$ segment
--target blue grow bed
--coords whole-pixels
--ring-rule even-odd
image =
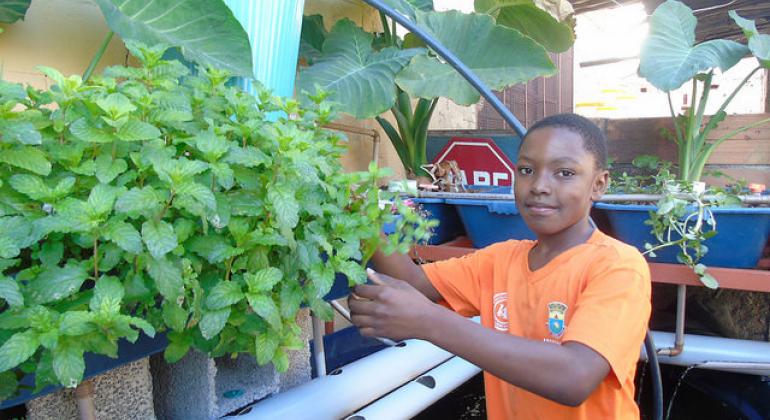
[[[535,235],[526,225],[517,208],[511,194],[511,201],[474,199],[447,199],[445,203],[455,205],[466,231],[467,235],[475,248],[482,248],[497,242],[513,239],[535,239]]]
[[[770,208],[711,208],[717,222],[717,235],[703,242],[710,249],[700,262],[709,266],[737,268],[754,268],[761,256],[770,234]],[[645,243],[657,244],[657,240],[650,232],[650,227],[643,222],[648,219],[649,212],[656,207],[652,205],[632,205],[596,203],[595,207],[605,213],[615,237],[620,240],[634,246],[643,252]],[[647,257],[648,261],[666,263],[678,263],[676,256],[679,252],[677,247],[668,247],[655,252],[656,257]]]
[[[439,198],[414,198],[412,201],[419,204],[428,219],[435,219],[439,221],[439,225],[434,228],[432,236],[428,241],[428,245],[438,245],[450,241],[463,233],[463,226],[456,210],[454,206],[447,204],[445,199]]]

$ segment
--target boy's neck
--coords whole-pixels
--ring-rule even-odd
[[[530,251],[530,256],[529,261],[530,269],[535,270],[543,266],[562,253],[569,249],[588,241],[595,229],[587,217],[566,229],[551,235],[539,235],[535,246]]]

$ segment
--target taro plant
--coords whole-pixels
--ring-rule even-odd
[[[689,183],[700,181],[708,159],[724,141],[746,130],[770,122],[769,118],[732,130],[715,140],[709,140],[709,136],[727,116],[726,108],[754,74],[764,68],[770,68],[770,35],[758,33],[753,21],[742,18],[734,11],[729,12],[730,17],[741,27],[748,41],[748,46],[727,39],[717,39],[695,44],[695,30],[697,21],[691,9],[680,1],[668,0],[656,9],[650,18],[649,35],[641,48],[639,74],[654,86],[668,94],[669,107],[674,123],[674,132],[670,136],[678,146],[678,175],[681,182]],[[750,52],[759,63],[736,87],[722,103],[715,114],[707,119],[705,115],[706,106],[711,92],[714,69],[728,70]],[[689,80],[692,85],[692,105],[680,116],[675,112],[671,99],[671,91],[678,89]]]
[[[668,246],[679,246],[678,260],[692,268],[706,286],[714,288],[718,285],[715,279],[706,272],[706,267],[698,262],[709,249],[701,242],[716,234],[716,223],[709,207],[715,205],[736,205],[741,203],[736,197],[722,192],[697,188],[709,158],[724,141],[746,130],[768,123],[770,119],[764,119],[730,131],[715,140],[710,140],[709,136],[727,116],[726,108],[754,74],[764,68],[770,68],[770,35],[759,34],[753,21],[742,18],[733,10],[729,15],[743,31],[748,41],[748,46],[727,39],[715,39],[695,44],[695,29],[698,22],[691,9],[679,1],[668,0],[656,9],[650,18],[649,35],[641,48],[639,74],[654,86],[668,94],[668,103],[674,126],[673,132],[664,133],[666,137],[674,141],[678,150],[677,181],[668,180],[659,191],[663,196],[647,221],[660,244],[647,244],[648,252],[653,256],[655,250]],[[711,92],[714,69],[728,70],[750,52],[759,63],[722,102],[715,114],[706,119],[705,111]],[[671,91],[679,88],[689,80],[691,84],[692,105],[680,116],[675,112],[671,99]],[[707,191],[710,198],[706,201]]]
[[[195,77],[180,62],[161,59],[166,48],[127,43],[141,67],[113,67],[87,81],[76,75],[66,77],[50,67],[40,69],[56,83],[47,92],[0,81],[0,362],[0,400],[12,395],[22,374],[35,373],[37,390],[48,384],[77,385],[84,373],[84,351],[116,357],[118,339],[136,340],[140,331],[150,336],[165,330],[170,343],[164,354],[167,361],[177,361],[193,347],[214,356],[252,353],[260,364],[272,362],[280,372],[288,368],[287,350],[304,347],[295,315],[303,304],[327,319],[332,311],[322,297],[332,288],[336,273],[343,273],[352,284],[366,281],[363,265],[381,243],[380,227],[395,218],[390,206],[380,207],[381,201],[393,198],[380,193],[377,182],[386,172],[371,165],[368,172],[344,173],[339,159],[345,148],[339,135],[321,128],[336,115],[322,93],[311,98],[308,107],[272,96],[264,89],[255,97],[227,85],[228,72],[201,68]],[[385,251],[406,250],[414,240],[425,235],[428,226],[410,209],[396,201],[400,231],[384,243]],[[287,117],[271,122],[264,115],[278,111]]]
[[[317,86],[332,92],[330,99],[340,104],[340,110],[359,119],[375,118],[389,137],[409,176],[429,176],[421,166],[427,163],[426,148],[428,126],[439,97],[446,97],[459,105],[468,106],[478,102],[481,96],[461,75],[429,49],[412,32],[400,37],[396,23],[381,14],[382,31],[368,32],[348,19],[337,20],[328,34],[320,15],[306,16],[303,25],[300,55],[308,66],[299,73],[298,89],[314,93]],[[437,39],[476,73],[486,85],[497,90],[541,76],[555,74],[555,68],[547,53],[568,51],[574,41],[572,7],[566,0],[545,2],[534,0],[475,0],[476,13],[467,14],[456,11],[435,12],[432,0],[389,0],[384,1]],[[396,127],[381,116],[388,111],[392,112]]]

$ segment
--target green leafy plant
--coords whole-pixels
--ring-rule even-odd
[[[695,30],[697,21],[691,9],[679,1],[668,0],[656,9],[650,18],[650,31],[641,49],[639,74],[657,88],[668,94],[670,112],[674,122],[674,132],[670,136],[678,146],[678,178],[685,183],[700,181],[705,166],[709,158],[720,144],[737,134],[770,121],[766,119],[733,130],[711,142],[708,135],[727,117],[726,108],[754,74],[761,69],[770,67],[770,35],[758,33],[753,21],[741,18],[734,10],[728,14],[742,29],[748,40],[748,46],[729,40],[717,39],[695,44]],[[738,85],[724,101],[714,115],[706,120],[705,111],[711,90],[714,68],[720,68],[724,73],[750,52],[758,60],[758,64]],[[679,88],[689,80],[692,84],[692,104],[684,114],[678,115],[674,110],[671,100],[670,92]]]
[[[77,385],[84,373],[84,351],[116,357],[118,339],[136,340],[140,331],[150,336],[165,330],[170,343],[164,354],[167,361],[180,360],[192,347],[215,356],[249,353],[261,364],[272,362],[280,372],[288,367],[287,351],[304,347],[295,318],[302,304],[328,319],[331,307],[322,299],[333,285],[336,273],[344,273],[352,284],[366,281],[363,265],[383,241],[386,252],[405,251],[431,227],[407,207],[395,202],[396,214],[381,202],[396,198],[378,190],[378,180],[388,172],[371,165],[367,172],[344,173],[339,159],[345,148],[338,134],[321,128],[336,116],[323,92],[311,98],[307,108],[292,100],[280,99],[261,89],[256,98],[226,84],[231,75],[224,71],[201,68],[195,77],[180,62],[162,60],[166,48],[127,43],[142,65],[136,68],[115,66],[86,82],[78,75],[66,77],[52,68],[39,68],[56,83],[48,92],[0,81],[0,352],[0,400],[12,395],[22,374],[35,373],[37,390],[48,384]],[[379,237],[382,225],[400,215],[397,234],[384,241]],[[278,111],[288,116],[272,123],[264,115]]]
[[[88,81],[115,33],[119,34],[122,39],[128,41],[141,42],[148,45],[163,44],[179,48],[185,58],[193,62],[226,70],[235,75],[249,78],[253,77],[251,50],[247,34],[223,0],[150,0],[138,2],[118,0],[94,0],[101,10],[110,29],[82,77]],[[0,0],[0,22],[12,23],[24,16],[32,0]]]
[[[332,92],[331,100],[340,103],[340,110],[360,119],[376,118],[394,146],[409,176],[428,176],[421,166],[427,163],[426,148],[428,126],[439,97],[446,97],[460,105],[472,105],[479,101],[480,95],[461,75],[429,49],[411,32],[402,37],[397,34],[396,24],[381,13],[382,32],[369,33],[348,19],[338,20],[327,34],[321,16],[306,16],[303,25],[300,55],[309,66],[300,72],[298,86],[300,90],[312,92],[318,87]],[[432,0],[388,0],[387,3],[433,36],[455,54],[479,76],[485,84],[497,90],[541,76],[554,74],[555,69],[547,53],[567,51],[574,39],[571,5],[565,0],[546,2],[531,0],[476,0],[475,5],[477,13],[466,14],[456,11],[434,12]],[[380,115],[391,111],[396,123],[395,127]]]

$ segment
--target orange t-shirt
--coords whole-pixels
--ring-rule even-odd
[[[564,252],[538,270],[530,271],[528,263],[528,252],[535,245],[534,241],[508,241],[495,244],[464,257],[423,265],[427,277],[453,310],[465,316],[480,315],[482,325],[522,337],[557,345],[569,341],[580,342],[595,350],[609,362],[611,372],[584,403],[577,407],[565,406],[516,387],[486,372],[485,379],[488,418],[492,420],[509,419],[639,419],[639,411],[634,399],[634,375],[650,313],[650,278],[648,265],[637,250],[596,230],[587,241]]]

